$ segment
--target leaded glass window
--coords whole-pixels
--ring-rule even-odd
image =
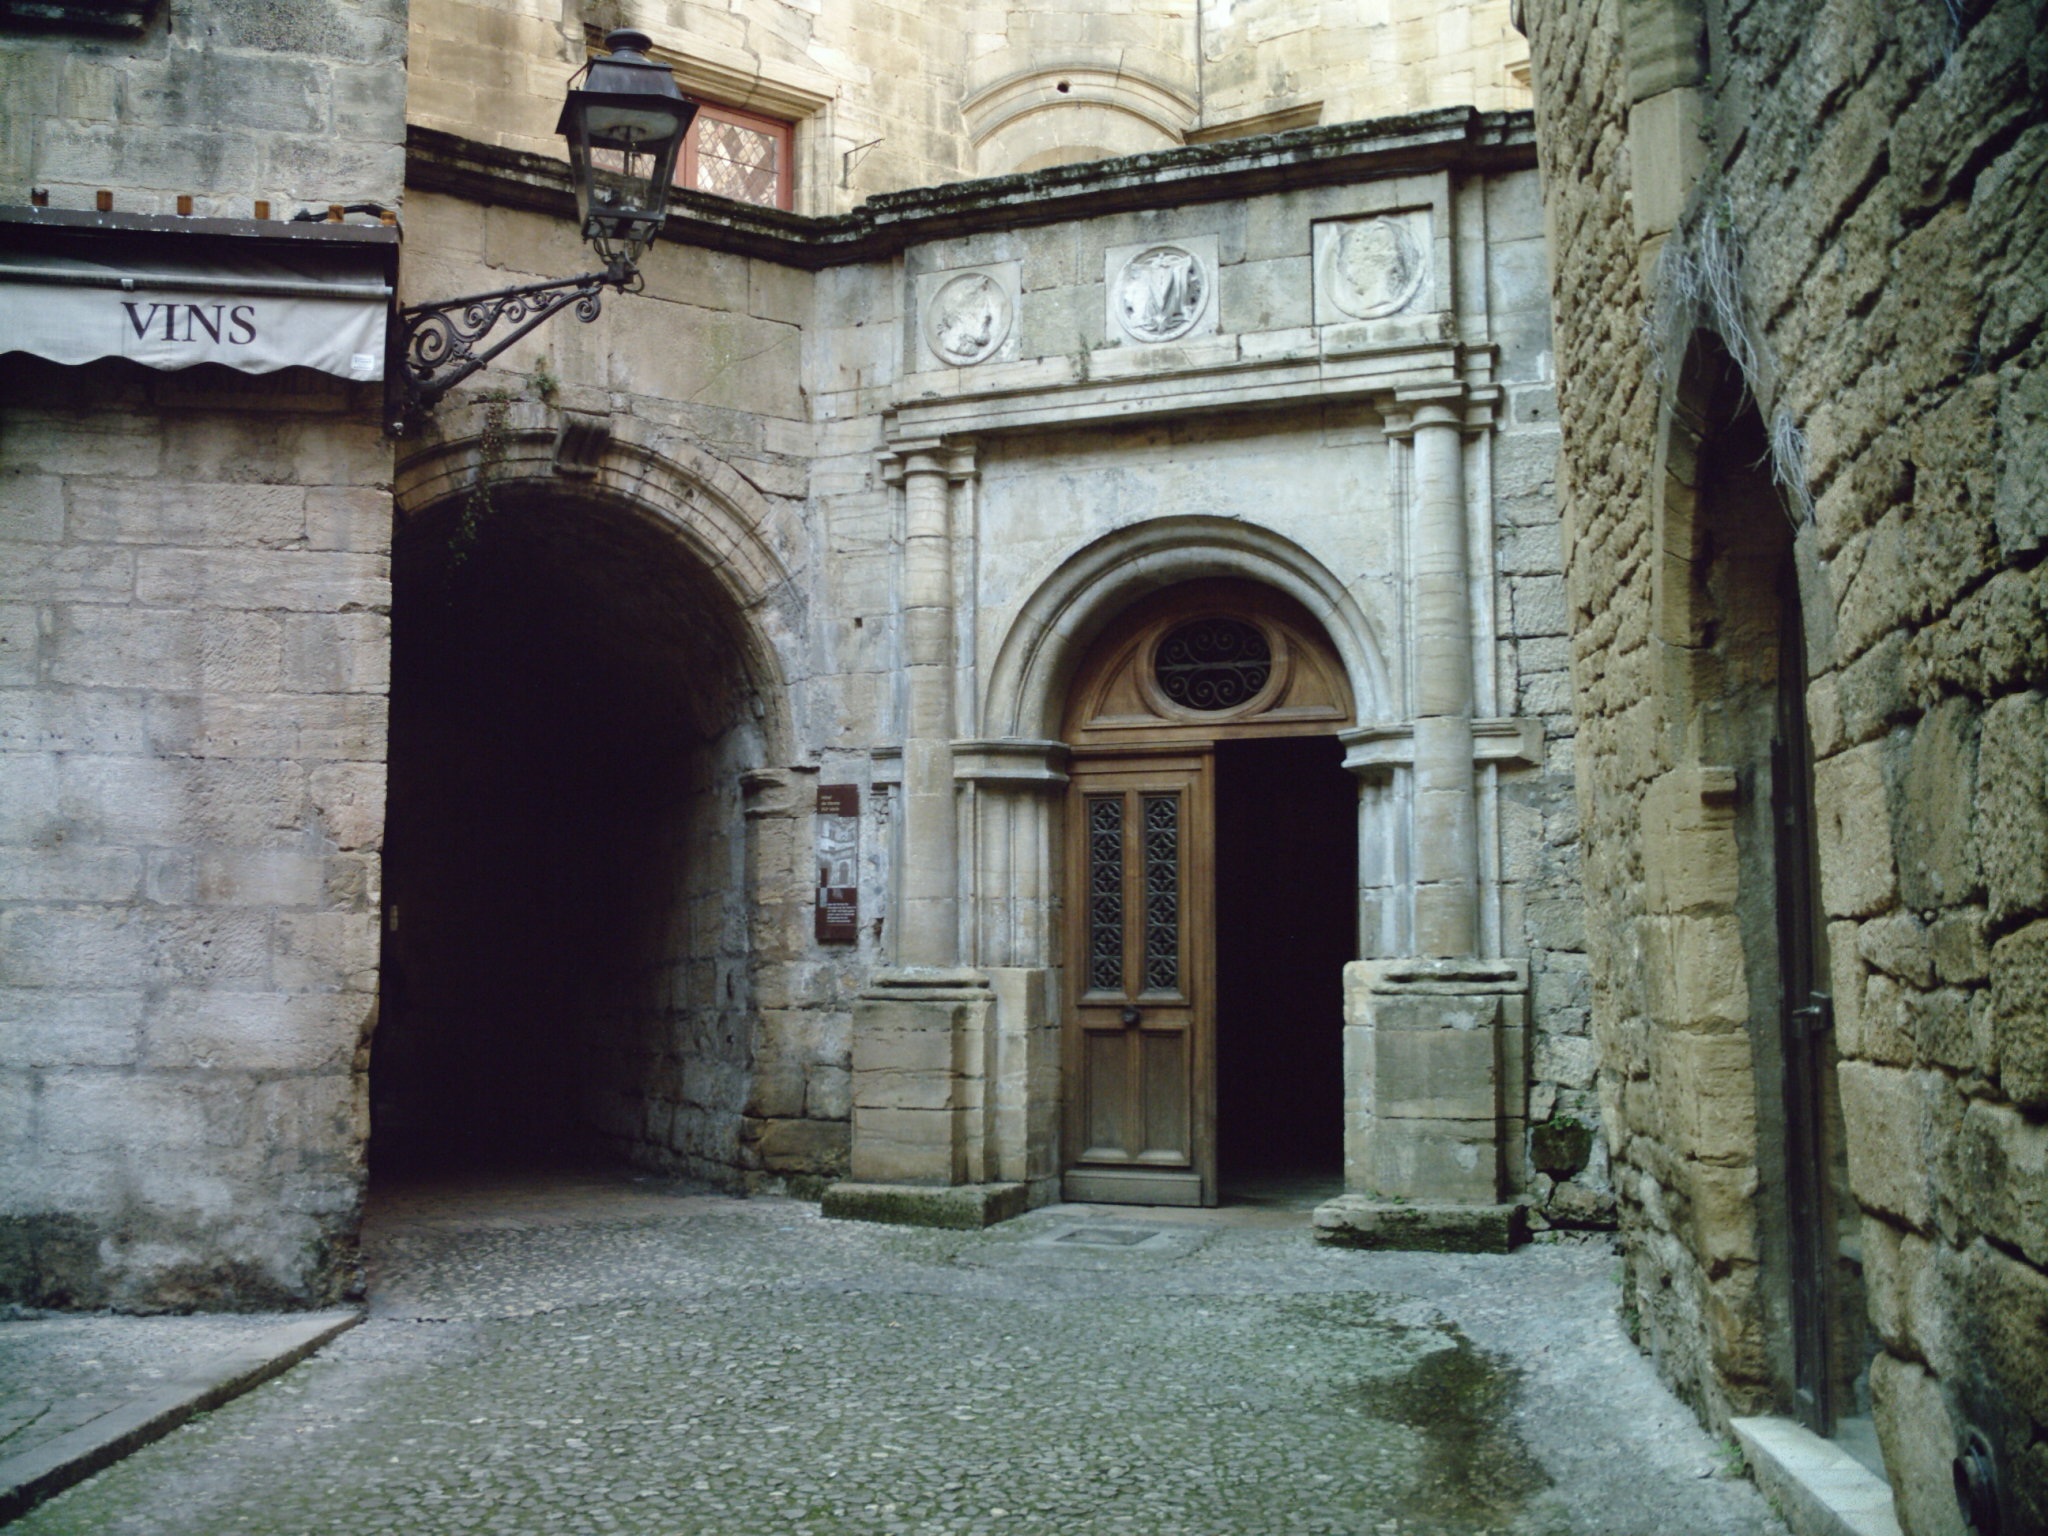
[[[684,186],[760,206],[790,208],[792,204],[789,165],[791,125],[712,103],[703,104],[689,131],[677,172],[677,181]]]

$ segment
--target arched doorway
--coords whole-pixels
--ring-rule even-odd
[[[733,601],[668,524],[616,499],[533,480],[459,491],[409,518],[395,542],[391,754],[383,1002],[371,1073],[373,1171],[491,1170],[604,1158],[725,1183],[735,1181],[753,1038],[742,773],[763,761],[759,697]]]
[[[1249,580],[1208,578],[1159,590],[1127,606],[1095,640],[1070,687],[1062,734],[1071,751],[1066,817],[1068,1003],[1064,1022],[1066,1197],[1148,1204],[1216,1204],[1228,1187],[1284,1177],[1339,1177],[1342,1161],[1342,966],[1357,955],[1357,792],[1335,735],[1355,718],[1345,672],[1323,627],[1295,599]]]
[[[1739,367],[1715,336],[1694,337],[1674,401],[1661,522],[1660,633],[1676,661],[1666,704],[1686,756],[1728,770],[1733,881],[1722,902],[1701,905],[1694,921],[1718,924],[1739,943],[1748,1006],[1745,1029],[1755,1083],[1755,1259],[1763,1370],[1743,1358],[1722,1363],[1730,1378],[1764,1376],[1762,1404],[1790,1414],[1883,1471],[1871,1423],[1868,1368],[1876,1346],[1868,1328],[1857,1209],[1850,1189],[1832,1022],[1826,916],[1820,894],[1812,737],[1807,714],[1809,633],[1801,587],[1801,538],[1771,477],[1771,451],[1762,417]]]

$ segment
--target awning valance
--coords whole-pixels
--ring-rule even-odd
[[[391,288],[360,267],[343,271],[295,251],[280,257],[239,254],[181,261],[162,250],[135,253],[135,259],[101,259],[60,251],[0,249],[0,350],[27,352],[69,365],[120,356],[160,370],[213,362],[253,374],[304,366],[359,382],[382,379]]]

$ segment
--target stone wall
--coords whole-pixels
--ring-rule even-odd
[[[1293,0],[1253,0],[1204,8],[1170,0],[1144,0],[1114,7],[988,0],[895,4],[895,0],[761,1],[739,8],[696,0],[522,0],[482,7],[473,0],[420,0],[411,6],[410,119],[421,126],[538,154],[560,154],[554,128],[564,81],[602,30],[627,24],[645,29],[692,94],[797,123],[797,208],[815,215],[846,210],[877,193],[1165,148],[1189,140],[1371,118],[1448,105],[1513,110],[1528,105],[1526,47],[1509,24],[1507,0],[1445,6],[1405,0],[1344,16]]]
[[[375,1009],[386,689],[390,448],[348,385],[309,374],[252,382],[226,372],[153,376],[118,362],[68,370],[13,357],[6,372],[0,578],[5,584],[0,736],[0,1090],[6,1105],[0,1294],[34,1304],[126,1307],[275,1306],[336,1296],[349,1277],[364,1129],[356,1061]]]
[[[493,387],[511,392],[512,480],[532,486],[568,413],[592,416],[655,456],[695,455],[692,475],[740,477],[758,493],[755,525],[803,618],[773,642],[789,724],[775,778],[748,807],[750,868],[706,908],[787,904],[753,929],[745,977],[757,997],[743,1144],[722,1178],[821,1176],[844,1167],[855,995],[899,950],[894,860],[902,854],[906,510],[898,440],[946,442],[956,671],[953,738],[1039,740],[1058,720],[1009,714],[999,656],[1042,621],[1030,610],[1081,554],[1138,539],[1158,570],[1211,559],[1194,524],[1257,529],[1332,572],[1384,646],[1390,673],[1361,705],[1367,720],[1401,719],[1410,682],[1405,557],[1408,449],[1382,418],[1393,388],[1367,382],[1324,404],[1312,361],[1331,313],[1317,307],[1316,232],[1380,207],[1430,208],[1433,330],[1398,321],[1385,350],[1421,345],[1438,368],[1461,337],[1482,399],[1466,449],[1476,628],[1501,638],[1477,659],[1479,714],[1530,723],[1534,745],[1480,766],[1489,952],[1530,960],[1534,1059],[1515,1062],[1504,1113],[1515,1126],[1514,1189],[1532,1185],[1567,1223],[1603,1219],[1605,1153],[1593,1130],[1582,933],[1576,916],[1562,564],[1550,506],[1555,427],[1535,176],[1526,168],[1451,176],[1436,171],[1219,199],[1195,182],[1185,203],[1129,212],[1103,206],[1153,173],[1115,163],[1058,190],[1076,209],[1048,214],[1038,193],[1015,193],[1022,219],[970,188],[894,205],[888,239],[803,271],[857,223],[826,223],[785,250],[693,209],[684,240],[649,253],[645,293],[612,299],[594,326],[559,322],[506,356]],[[995,978],[986,1176],[1051,1188],[1057,1176],[1058,776],[1025,783],[999,758],[961,764],[961,959]],[[433,189],[426,157],[408,203],[408,292],[465,291],[565,268],[575,252],[546,206],[541,162],[499,157],[506,197],[490,208]],[[1193,241],[1215,261],[1215,323],[1181,347],[1135,347],[1110,327],[1105,253],[1150,241]],[[861,928],[853,946],[819,946],[809,933],[810,798],[817,783],[854,783],[863,797]],[[971,369],[937,361],[923,319],[934,292],[963,272],[1014,273],[1014,322],[994,357]],[[1390,764],[1375,782],[1367,952],[1404,954],[1401,881],[1411,839]],[[474,474],[479,403],[449,409],[416,453]],[[1180,390],[1198,403],[1172,418],[1120,426],[1116,391],[1136,392],[1151,418]],[[1521,1130],[1530,1115],[1551,1134],[1540,1174],[1529,1174]],[[456,484],[435,471],[433,496],[401,495],[411,517]],[[1428,131],[1463,136],[1467,120],[1453,113]],[[700,1082],[716,1063],[681,1063]]]
[[[46,189],[54,208],[92,208],[97,190],[112,191],[117,212],[173,213],[180,194],[191,196],[194,215],[248,218],[255,200],[268,201],[279,219],[301,208],[369,202],[395,207],[403,177],[402,127],[406,94],[406,0],[309,0],[285,8],[247,0],[164,0],[135,36],[36,29],[0,38],[0,203],[27,205],[31,187]]]
[[[391,447],[378,430],[381,390],[296,368],[255,378],[212,365],[159,374],[117,359],[67,369],[14,353],[0,374],[0,974],[0,1298],[37,1304],[135,1308],[267,1307],[333,1300],[352,1284],[363,1144],[362,1050],[375,1015],[387,680]],[[28,215],[9,224],[8,248],[35,261],[43,245],[146,273],[187,260],[186,247],[284,249],[234,225],[266,200],[279,220],[303,205],[397,202],[403,177],[405,12],[402,0],[276,6],[235,0],[167,0],[125,9],[145,18],[133,33],[53,24],[0,37],[0,203],[87,211],[108,191],[114,216],[57,229]],[[371,281],[382,257],[373,237],[334,242]],[[190,231],[175,218],[181,194],[192,197]]]
[[[1844,1213],[1843,1251],[1860,1260],[1880,1349],[1868,1381],[1903,1524],[1918,1536],[1960,1529],[1949,1463],[1971,1429],[1989,1440],[2012,1530],[2048,1526],[2048,1234],[2033,1196],[2048,1149],[2042,1082],[2044,915],[2044,612],[2042,250],[2048,73],[2038,4],[1866,8],[1762,3],[1702,24],[1686,6],[1528,4],[1551,242],[1565,451],[1561,487],[1569,571],[1595,1028],[1629,1246],[1629,1299],[1666,1369],[1714,1418],[1784,1404],[1771,1291],[1759,1108],[1775,1088],[1759,1050],[1769,1000],[1753,997],[1739,925],[1741,781],[1715,777],[1714,694],[1674,674],[1695,555],[1682,528],[1696,479],[1667,411],[1680,396],[1687,327],[1702,323],[1737,360],[1797,534],[1841,1121],[1853,1210]]]

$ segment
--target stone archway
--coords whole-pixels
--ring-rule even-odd
[[[740,1187],[758,1170],[753,1148],[754,973],[761,928],[797,883],[795,870],[771,866],[758,825],[789,739],[782,641],[798,608],[786,573],[763,538],[772,510],[713,460],[647,443],[608,441],[566,474],[550,421],[500,419],[417,457],[403,472],[394,565],[393,705],[382,1007],[372,1066],[372,1159],[378,1171],[611,1159]]]

